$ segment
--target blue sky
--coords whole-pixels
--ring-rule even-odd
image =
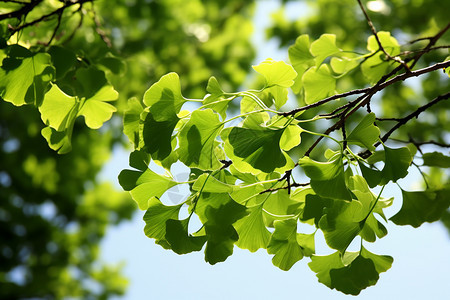
[[[127,293],[123,299],[137,300],[142,299],[278,299],[291,298],[308,299],[313,297],[317,299],[348,299],[353,298],[330,289],[317,281],[316,277],[306,264],[311,260],[306,258],[299,262],[288,272],[282,271],[271,264],[271,257],[264,249],[253,253],[235,247],[234,253],[226,262],[211,266],[204,261],[203,252],[180,256],[157,245],[143,234],[144,223],[142,219],[144,212],[137,210],[132,221],[110,228],[101,246],[101,257],[103,261],[110,263],[124,262],[124,272],[130,281]],[[381,275],[377,285],[362,291],[357,299],[448,299],[450,294],[448,287],[448,271],[450,267],[450,245],[449,234],[440,223],[423,224],[418,230],[408,226],[401,227],[390,223],[386,226],[390,234],[373,244],[366,243],[365,247],[371,252],[394,256],[394,262],[392,268]],[[255,64],[269,57],[276,59],[286,59],[288,53],[277,50],[277,44],[275,40],[264,42],[264,28],[270,20],[270,13],[278,6],[277,1],[260,1],[256,12],[254,40],[259,50]],[[118,187],[117,176],[121,170],[128,167],[128,151],[116,148],[110,163],[104,168],[102,178],[113,181]],[[391,186],[384,190],[383,196],[396,196],[395,204],[387,210],[387,217],[392,216],[401,206],[401,199],[398,188]],[[320,234],[317,238],[317,253],[323,255],[331,253]],[[399,184],[406,188],[414,189],[415,173]],[[288,10],[294,17],[298,11],[308,12],[301,7],[293,6]]]

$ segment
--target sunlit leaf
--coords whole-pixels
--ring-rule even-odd
[[[0,96],[6,101],[18,106],[26,104],[40,104],[48,82],[53,79],[55,70],[51,65],[51,60],[50,55],[43,53],[38,53],[34,55],[28,50],[18,45],[13,45],[8,48],[9,56],[3,59],[2,65],[0,69]],[[41,93],[35,94],[37,87]]]
[[[326,58],[330,56],[340,52],[341,51],[336,45],[336,35],[332,34],[322,34],[319,39],[311,43],[311,52],[315,57],[316,63],[316,67],[320,65]]]
[[[139,100],[135,98],[128,99],[128,107],[124,114],[123,122],[124,130],[123,130],[135,148],[139,147],[141,143],[140,129],[140,125],[141,121],[140,116],[143,110],[143,108]]]
[[[290,269],[295,263],[303,258],[303,250],[301,246],[297,243],[297,219],[291,219],[276,221],[274,222],[275,230],[272,235],[268,244],[267,248],[268,254],[275,254],[272,260],[273,264],[281,269],[286,271]]]
[[[450,205],[450,199],[448,195],[450,194],[450,189],[435,190],[417,191],[410,192],[402,190],[403,203],[401,209],[397,214],[389,219],[398,225],[410,225],[417,228],[425,222],[433,222],[439,220],[443,214]]]
[[[166,231],[165,235],[166,241],[170,244],[170,248],[177,254],[186,254],[195,251],[200,251],[206,241],[206,236],[193,236],[188,233],[188,228],[189,218],[184,220],[166,219]]]
[[[422,158],[423,158],[423,165],[436,167],[445,168],[450,168],[450,156],[447,156],[440,152],[433,152],[431,153],[425,153]]]
[[[347,138],[347,142],[351,144],[355,144],[364,148],[366,148],[372,151],[375,150],[374,143],[377,142],[380,134],[380,131],[378,127],[374,125],[375,119],[375,113],[368,113],[349,134]]]
[[[270,233],[265,226],[262,213],[262,205],[258,205],[253,207],[249,208],[250,214],[247,216],[237,221],[234,226],[239,235],[239,239],[236,243],[237,246],[243,249],[247,249],[252,252],[254,252],[261,248],[266,248],[270,238]]]
[[[305,71],[314,64],[314,58],[310,52],[310,44],[308,35],[300,35],[296,40],[294,45],[290,46],[288,50],[290,62],[297,73],[298,74],[294,81],[294,85],[291,87],[294,93],[299,93],[302,86],[302,77]]]
[[[162,246],[167,249],[171,247],[166,240],[166,222],[171,219],[174,220],[178,220],[178,216],[181,206],[182,205],[171,206],[167,206],[161,203],[162,202],[158,199],[154,197],[148,200],[147,210],[143,218],[146,224],[144,230],[145,235],[156,240],[156,242]]]
[[[345,183],[344,168],[342,157],[340,156],[333,161],[322,163],[324,162],[318,162],[313,160],[308,157],[304,157],[300,159],[299,164],[303,169],[305,173],[311,180],[311,186],[316,193],[321,196],[326,198],[347,200],[351,201],[352,197]]]
[[[328,65],[322,65],[318,68],[314,66],[305,72],[302,78],[304,86],[305,92],[305,101],[308,105],[316,102],[329,96],[335,93],[336,84],[336,80],[331,74]]]
[[[219,121],[219,116],[210,109],[204,110],[197,110],[193,112],[189,121],[184,125],[179,134],[180,147],[178,149],[179,159],[189,167],[194,167],[204,170],[217,169],[222,166],[219,159],[224,159],[224,155],[219,152],[217,148],[219,143],[216,139],[223,127],[223,123]]]
[[[293,67],[281,61],[275,61],[269,58],[263,62],[258,65],[254,66],[253,65],[253,69],[262,75],[263,75],[266,81],[266,87],[270,87],[276,85],[282,87],[287,88],[293,85],[294,80],[297,75]]]

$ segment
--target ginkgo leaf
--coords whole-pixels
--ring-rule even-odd
[[[311,68],[304,73],[302,79],[305,91],[305,101],[308,105],[316,102],[329,96],[335,93],[336,83],[336,79],[332,76],[328,66],[326,65],[321,65],[319,68],[315,67]]]
[[[227,194],[221,194],[210,194],[204,195],[198,200],[207,203],[202,205],[205,207],[203,215],[206,220],[204,226],[207,238],[207,242],[205,250],[205,259],[208,263],[213,264],[224,261],[233,253],[234,244],[239,238],[237,231],[232,224],[247,215],[246,207],[237,203]]]
[[[42,100],[48,82],[53,79],[55,71],[51,64],[51,56],[45,53],[38,53],[34,55],[28,50],[18,45],[12,45],[7,47],[8,57],[4,58],[0,71],[0,98],[17,106],[33,103],[39,105]],[[39,94],[34,93],[39,90]]]
[[[128,106],[127,110],[125,110],[124,114],[123,123],[124,129],[123,131],[135,148],[139,148],[141,143],[140,128],[141,121],[140,116],[143,111],[143,108],[139,100],[135,98],[128,99]]]
[[[303,251],[302,247],[298,244],[297,239],[297,219],[291,219],[275,221],[274,224],[275,230],[271,236],[269,243],[267,246],[267,252],[270,254],[275,254],[272,260],[273,264],[281,269],[286,271],[290,269],[295,263],[303,258]]]
[[[170,248],[177,254],[185,254],[201,250],[206,241],[206,236],[193,236],[188,233],[188,225],[190,218],[184,220],[180,220],[170,219],[166,220],[166,228],[165,237],[166,241],[170,244]]]
[[[280,140],[284,130],[280,129],[271,129],[273,128],[259,126],[259,128],[252,128],[234,127],[229,130],[226,143],[230,145],[233,151],[232,155],[242,158],[246,162],[253,167],[267,173],[272,172],[277,168],[283,167],[288,163],[285,156],[280,148]]]
[[[332,69],[335,73],[342,74],[346,73],[355,68],[359,66],[359,64],[358,60],[354,59],[346,58],[342,58],[332,57],[330,61],[330,65]]]
[[[108,101],[115,101],[118,97],[118,92],[110,85],[106,85],[101,88],[93,95],[89,98],[82,102],[81,108],[77,114],[84,116],[86,125],[93,129],[97,129],[101,127],[105,121],[109,120],[117,109],[109,103],[105,103]]]
[[[450,168],[450,156],[447,156],[440,152],[433,152],[429,153],[425,153],[422,158],[423,158],[423,165],[444,168]]]
[[[380,131],[378,127],[374,125],[375,119],[375,113],[368,113],[358,124],[350,133],[347,138],[347,142],[351,144],[355,144],[364,148],[366,148],[372,151],[375,150],[374,143],[377,142],[380,134]]]
[[[222,165],[219,160],[225,158],[216,147],[220,144],[216,139],[223,127],[223,123],[219,121],[219,116],[210,109],[204,110],[197,110],[193,112],[188,122],[184,125],[179,134],[179,147],[177,151],[179,155],[179,159],[188,167],[193,167],[204,170],[217,169],[221,167]]]
[[[315,161],[306,156],[299,160],[299,165],[304,169],[305,173],[311,180],[311,186],[316,193],[321,196],[326,198],[347,200],[351,201],[352,198],[350,192],[345,183],[344,167],[342,159],[342,155],[333,160],[325,163]]]
[[[193,191],[198,191],[214,193],[230,193],[234,191],[237,187],[223,182],[208,174],[205,173],[200,175],[192,186]]]
[[[342,51],[336,45],[336,35],[332,34],[322,34],[319,39],[311,43],[310,51],[315,57],[316,63],[316,67],[320,65],[326,58]]]
[[[285,128],[282,135],[280,139],[280,148],[285,151],[288,151],[297,146],[301,143],[301,133],[303,132],[302,128],[297,125],[293,125],[291,124]]]
[[[170,118],[164,120],[158,119],[157,121],[152,112],[147,112],[144,118],[142,130],[142,135],[144,143],[144,148],[152,155],[153,159],[161,161],[168,157],[172,151],[172,135],[177,124],[180,119],[175,115]]]
[[[312,256],[312,260],[309,264],[310,268],[315,272],[319,281],[332,289],[338,290],[347,294],[358,295],[364,289],[372,285],[375,285],[379,278],[379,274],[388,270],[391,266],[393,260],[392,257],[373,254],[362,247],[360,252],[347,252],[343,258],[340,253],[336,252],[330,255],[324,256]]]
[[[140,209],[145,210],[148,208],[151,199],[155,197],[159,198],[170,188],[178,184],[178,183],[171,178],[163,175],[158,174],[149,169],[141,170],[132,170],[124,169],[119,175],[119,183],[125,191],[129,191],[132,197],[137,203]]]
[[[65,154],[71,151],[72,149],[71,139],[69,133],[65,131],[58,131],[53,128],[49,127],[46,127],[41,130],[41,134],[46,140],[48,144],[51,149],[57,151],[58,154]]]
[[[228,98],[224,95],[224,91],[221,88],[216,78],[213,75],[208,81],[207,90],[209,94],[204,97],[203,101],[203,105],[208,108],[212,109],[221,115],[222,118],[226,118],[226,112],[228,108],[229,103],[234,98],[230,97]]]
[[[45,124],[58,131],[62,131],[70,126],[71,123],[73,122],[77,115],[80,104],[76,97],[73,97],[66,94],[56,85],[52,85],[51,89],[45,94],[44,100],[42,104],[39,108],[41,115],[42,120]]]
[[[171,219],[174,220],[178,220],[178,216],[182,205],[171,206],[167,206],[161,203],[162,202],[158,199],[154,197],[148,201],[147,210],[144,215],[143,219],[146,224],[144,230],[145,235],[156,240],[156,243],[161,245],[166,249],[170,249],[170,245],[166,240],[166,222]]]
[[[305,71],[310,67],[314,65],[314,58],[310,51],[310,44],[308,35],[301,35],[296,39],[295,44],[289,47],[288,52],[290,61],[294,69],[297,73],[297,77],[295,78],[293,86],[291,87],[294,93],[299,93],[301,89],[303,83],[302,81],[302,77]]]
[[[69,49],[58,46],[51,46],[48,52],[51,56],[51,60],[54,67],[56,71],[55,75],[56,79],[62,78],[75,64],[77,59],[75,53]]]
[[[344,253],[347,248],[353,240],[360,232],[364,225],[361,221],[364,219],[368,212],[363,209],[363,207],[359,201],[346,202],[340,201],[335,201],[333,206],[327,208],[326,214],[319,220],[319,228],[323,231],[326,242],[329,247],[338,250],[343,253]]]
[[[237,221],[234,226],[239,235],[239,239],[236,243],[237,246],[243,249],[247,249],[252,252],[254,252],[261,248],[266,248],[269,241],[271,235],[265,226],[262,213],[262,205],[257,205],[248,209],[251,213],[247,216]]]
[[[377,82],[381,77],[385,75],[389,67],[393,62],[392,60],[387,60],[385,54],[381,51],[370,56],[365,60],[361,66],[361,69],[364,75],[372,82]],[[394,57],[400,53],[400,47],[396,39],[391,36],[389,32],[380,31],[377,35],[382,44],[384,49],[390,56]],[[379,47],[375,37],[373,35],[368,38],[367,49],[373,53],[374,52],[378,51]]]
[[[389,219],[398,225],[410,225],[416,228],[423,224],[425,222],[433,222],[439,220],[443,214],[450,206],[450,199],[448,196],[450,193],[450,189],[445,189],[437,190],[415,191],[410,192],[408,191],[402,190],[403,203],[399,212]]]
[[[411,163],[412,159],[409,149],[405,147],[395,149],[384,146],[384,150],[385,156],[384,160],[385,164],[381,172],[382,179],[381,177],[380,185],[383,185],[391,181],[395,182],[399,179],[404,178],[408,174],[408,170]]]
[[[150,111],[153,115],[155,120],[159,122],[173,119],[173,116],[179,113],[183,104],[186,102],[181,93],[181,86],[178,74],[172,72],[161,77],[161,79],[149,88],[144,95],[143,103],[148,106]]]
[[[266,87],[270,87],[276,85],[282,87],[287,88],[293,85],[294,80],[297,75],[293,67],[287,64],[282,61],[275,61],[270,58],[267,59],[258,65],[252,67],[254,70],[264,76],[266,83]]]

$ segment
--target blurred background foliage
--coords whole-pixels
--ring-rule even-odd
[[[184,0],[151,1],[147,0],[74,1],[34,0],[30,1],[0,1],[0,58],[5,58],[8,46],[17,43],[35,52],[50,53],[55,70],[53,81],[68,95],[82,94],[82,88],[76,77],[78,69],[93,68],[103,74],[119,93],[119,100],[114,103],[119,112],[100,130],[90,130],[78,119],[75,123],[72,145],[73,149],[69,154],[59,155],[50,149],[40,133],[44,126],[35,107],[26,105],[18,107],[0,100],[0,299],[21,299],[25,298],[58,299],[69,296],[84,299],[103,299],[122,294],[126,287],[126,279],[120,275],[120,266],[105,265],[98,261],[98,245],[108,226],[130,218],[135,208],[128,195],[99,180],[98,174],[116,144],[125,145],[120,118],[130,97],[141,99],[144,91],[164,74],[173,71],[181,75],[183,94],[190,98],[203,98],[208,77],[217,77],[225,91],[236,91],[246,78],[257,50],[250,42],[255,1],[220,0],[216,1]],[[267,39],[277,39],[281,48],[286,50],[300,34],[309,34],[312,41],[324,33],[336,33],[338,47],[345,50],[362,50],[371,33],[355,0],[304,0],[311,14],[295,20],[286,17],[285,6],[272,14],[272,24],[267,30]],[[367,2],[370,15],[377,29],[389,31],[399,40],[405,50],[414,50],[428,41],[408,44],[413,39],[434,35],[448,23],[449,1],[445,0],[377,0]],[[401,117],[415,110],[418,106],[450,89],[450,82],[434,72],[419,79],[395,85],[385,90],[376,101],[381,104],[373,110],[379,110],[384,117]],[[396,131],[395,139],[418,144],[424,141],[448,142],[450,102],[446,101],[428,111],[422,117]],[[337,90],[341,92],[365,86],[366,82],[361,73],[355,72],[338,82]],[[425,55],[418,66],[422,67],[444,60],[449,50],[437,50]],[[448,179],[446,172],[435,167],[431,172],[433,186],[445,185]],[[308,118],[339,105],[331,104],[307,111],[303,116]],[[302,144],[305,148],[295,150],[301,155],[313,141],[306,136]],[[438,44],[450,44],[450,35],[447,31]],[[378,122],[383,133],[393,125],[388,122]],[[320,156],[324,148],[317,147],[313,155]],[[297,105],[305,105],[300,94]],[[450,213],[443,222],[450,225]]]
[[[244,79],[256,52],[251,44],[253,3],[249,1],[156,1],[132,0],[90,1],[69,1],[32,1],[0,1],[0,29],[1,59],[6,58],[9,45],[18,44],[35,52],[50,53],[55,71],[53,81],[68,95],[76,96],[83,93],[83,83],[76,79],[79,70],[89,68],[101,77],[105,76],[119,93],[119,100],[114,103],[120,112],[100,130],[89,130],[79,118],[75,122],[72,139],[72,152],[61,155],[50,149],[40,133],[44,125],[36,108],[28,105],[17,107],[4,101],[0,102],[0,299],[60,299],[70,297],[82,299],[105,299],[124,293],[128,281],[120,274],[120,267],[99,263],[99,243],[109,226],[130,218],[135,208],[128,195],[99,180],[98,175],[115,145],[124,143],[120,113],[126,108],[126,100],[130,97],[141,99],[145,90],[162,75],[171,71],[183,74],[182,84],[185,95],[192,97],[203,97],[208,78],[212,75],[216,75],[229,90],[236,89]],[[29,26],[23,26],[47,15],[52,15]]]

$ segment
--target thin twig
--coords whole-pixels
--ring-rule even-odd
[[[372,22],[363,5],[360,0],[357,0],[358,3],[362,11],[371,30],[376,40],[380,50],[386,55],[388,59],[393,60],[401,64],[409,73],[410,69],[408,66],[400,57],[396,56],[394,57],[389,54],[384,48],[379,38],[376,30],[375,27]]]

